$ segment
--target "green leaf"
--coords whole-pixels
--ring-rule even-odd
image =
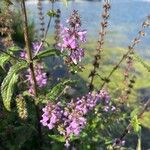
[[[11,47],[7,50],[14,52],[20,51],[22,49],[16,46],[12,46],[14,47]]]
[[[49,135],[51,134],[47,135],[54,140],[58,141],[59,142],[65,142],[65,137],[58,135]]]
[[[54,10],[49,10],[47,13],[47,15],[51,17],[55,17],[57,14],[58,13]]]
[[[131,120],[131,124],[133,128],[135,133],[138,134],[141,129],[141,128],[137,115],[135,115]]]
[[[4,65],[9,61],[10,57],[9,55],[5,54],[1,54],[0,57],[0,65],[4,70]]]
[[[14,86],[17,82],[18,78],[19,74],[18,76],[19,71],[20,71],[28,66],[27,63],[23,62],[20,62],[11,67],[7,75],[4,79],[1,86],[1,93],[3,101],[3,103],[5,107],[9,112],[10,110],[11,98],[13,94],[14,90]]]
[[[36,55],[34,59],[40,58],[39,59],[51,56],[59,56],[61,54],[59,50],[55,49],[47,49],[49,50],[45,50],[40,52]]]
[[[47,135],[54,140],[58,141],[59,142],[65,142],[65,137],[60,135],[49,135],[51,134]],[[76,137],[72,135],[70,137],[70,141],[73,141],[79,138],[80,137]]]
[[[138,113],[140,109],[141,108],[135,108],[130,114],[131,118],[133,118],[137,113],[138,115]]]
[[[149,72],[150,72],[150,66],[143,61],[140,57],[141,56],[139,56],[136,54],[134,54],[135,60],[139,62],[139,64],[140,62],[142,66]]]
[[[76,82],[71,80],[70,80],[66,80],[62,82],[61,82],[54,86],[51,90],[47,95],[49,99],[53,101],[56,100],[57,97],[62,93],[65,88],[65,86],[74,84]]]

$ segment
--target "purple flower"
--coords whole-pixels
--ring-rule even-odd
[[[77,62],[80,62],[82,58],[83,56],[84,58],[84,49],[82,48],[78,48],[78,49],[74,51],[74,50],[71,52],[70,57],[72,61],[73,62],[75,63],[73,64],[77,64]]]
[[[23,52],[20,52],[20,57],[24,59],[27,58],[27,55],[25,51],[21,51]]]
[[[32,55],[35,56],[39,51],[43,49],[42,42],[36,41],[37,42],[32,42]],[[20,53],[20,57],[24,59],[27,59],[27,55],[25,50],[24,50]]]
[[[91,92],[80,98],[73,99],[64,106],[60,106],[60,102],[59,104],[49,103],[43,109],[44,115],[43,113],[41,123],[44,125],[42,126],[46,126],[50,129],[54,129],[52,128],[56,127],[61,135],[65,136],[66,141],[65,146],[68,147],[69,145],[71,135],[78,136],[87,123],[87,118],[86,120],[87,113],[88,113],[94,109],[97,105],[97,104],[101,103],[104,107],[104,109],[106,112],[110,110],[110,107],[112,111],[116,108],[113,106],[111,106],[110,101],[110,97],[107,91],[106,90],[102,90],[99,92]]]
[[[40,63],[36,63],[34,66],[35,76],[37,84],[38,87],[41,88],[46,86],[47,84],[47,79],[48,81],[47,76],[43,69],[44,69],[43,65]],[[29,89],[29,93],[33,95],[34,95],[33,84],[32,75],[31,74],[31,70],[29,69],[27,70],[28,74],[26,76],[27,80],[30,84],[31,85]]]
[[[80,48],[81,43],[86,42],[86,30],[82,30],[80,29],[81,25],[81,22],[80,17],[77,11],[73,11],[72,15],[70,17],[67,21],[67,22],[69,25],[69,27],[63,27],[61,24],[61,30],[62,30],[60,34],[61,39],[62,39],[60,43],[57,45],[61,52],[66,51],[68,52],[68,58],[66,59],[70,60],[69,62],[76,64],[84,57],[84,49],[82,48]]]
[[[67,147],[67,149],[70,145],[68,140],[66,140],[65,147]]]
[[[59,103],[56,104],[56,105],[52,103],[48,103],[48,105],[44,108],[41,110],[44,112],[42,116],[42,120],[39,122],[41,122],[43,126],[47,126],[50,130],[53,129],[53,128],[58,121],[59,123],[60,118],[61,120],[62,115],[62,111],[59,105]]]
[[[82,42],[86,42],[86,35],[87,31],[85,30],[81,31],[79,31],[78,34],[79,38]]]

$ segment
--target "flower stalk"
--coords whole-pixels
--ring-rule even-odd
[[[108,26],[109,11],[111,7],[110,6],[109,0],[105,0],[104,3],[103,8],[102,19],[103,19],[101,23],[101,31],[99,32],[100,38],[99,36],[98,44],[96,50],[97,50],[97,54],[94,56],[94,60],[93,65],[94,67],[92,71],[90,72],[89,77],[91,78],[90,81],[89,87],[89,91],[92,91],[94,87],[93,83],[94,81],[95,76],[97,75],[97,71],[99,67],[101,58],[101,54],[103,50],[104,40],[106,33],[106,29]]]
[[[28,27],[28,22],[26,10],[25,0],[22,0],[21,3],[22,10],[24,22],[24,35],[26,47],[27,59],[27,60],[29,63],[29,67],[31,71],[31,75],[33,82],[33,87],[35,99],[34,101],[35,105],[36,112],[38,124],[38,128],[37,126],[38,132],[39,143],[41,146],[42,142],[42,136],[41,129],[40,120],[40,116],[39,107],[36,102],[36,98],[38,97],[37,88],[37,84],[34,70],[34,66],[32,56],[32,52],[30,46],[29,34]]]
[[[110,81],[110,79],[114,72],[119,68],[122,63],[130,54],[134,53],[134,50],[135,46],[139,44],[141,40],[142,37],[145,36],[145,32],[146,28],[150,27],[150,16],[148,16],[146,21],[143,22],[142,27],[142,28],[139,32],[137,37],[135,38],[134,39],[131,45],[128,46],[128,51],[124,54],[120,60],[117,65],[114,66],[114,67],[109,74],[105,79],[101,86],[101,89],[103,89],[103,88],[108,82],[105,81]]]

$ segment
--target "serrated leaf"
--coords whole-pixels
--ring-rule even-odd
[[[71,80],[70,80],[66,80],[62,82],[61,82],[54,86],[51,90],[47,95],[49,99],[53,101],[57,99],[56,98],[61,94],[59,93],[62,93],[65,88],[65,86],[74,84],[76,82]]]
[[[49,50],[45,50],[40,52],[36,55],[34,59],[40,58],[38,59],[40,59],[51,56],[59,56],[61,54],[59,50],[55,49],[47,49]]]
[[[6,109],[10,111],[10,104],[11,98],[13,94],[14,88],[14,86],[18,79],[18,75],[14,74],[10,77],[12,78],[9,77],[4,79],[7,79],[5,80],[4,81],[2,85],[2,90],[1,88],[2,94],[3,102]]]
[[[14,90],[14,86],[17,82],[18,78],[18,75],[19,71],[20,71],[25,68],[27,67],[27,63],[23,62],[20,62],[16,64],[10,68],[9,72],[8,72],[6,77],[4,79],[1,86],[1,93],[3,101],[3,103],[5,107],[9,112],[10,110],[11,98],[13,94]]]
[[[12,46],[14,47],[11,47],[7,50],[14,52],[20,51],[22,49],[16,46]]]
[[[0,66],[4,69],[5,62],[6,63],[9,61],[10,57],[9,55],[5,54],[1,54],[0,57]]]

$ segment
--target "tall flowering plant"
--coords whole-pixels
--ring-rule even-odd
[[[18,1],[21,8],[23,24],[25,45],[19,46],[14,43],[11,37],[13,30],[11,30],[11,24],[12,20],[10,11],[14,1],[3,1],[6,6],[7,26],[4,22],[5,18],[0,15],[0,31],[8,41],[2,42],[0,37],[1,46],[0,44],[0,68],[3,72],[0,78],[1,88],[2,110],[0,105],[0,118],[5,119],[0,126],[4,132],[0,133],[0,149],[28,149],[63,149],[64,147],[70,149],[94,150],[99,148],[106,149],[119,149],[126,144],[125,138],[128,133],[134,131],[138,137],[138,150],[141,145],[141,125],[139,120],[150,105],[150,100],[146,101],[142,109],[135,112],[130,113],[130,109],[125,104],[125,100],[127,101],[131,95],[134,89],[135,77],[129,79],[129,71],[131,71],[131,64],[134,59],[134,48],[145,34],[145,30],[150,26],[150,17],[147,17],[147,20],[143,22],[142,27],[138,35],[128,47],[127,51],[109,73],[106,77],[100,75],[100,67],[103,49],[105,42],[105,36],[107,32],[108,22],[110,15],[109,11],[111,7],[109,0],[104,0],[101,26],[100,35],[96,49],[96,53],[94,56],[93,67],[89,75],[90,80],[86,84],[86,89],[82,95],[83,89],[77,87],[79,83],[74,79],[80,79],[69,72],[69,76],[62,78],[64,79],[57,78],[57,82],[52,82],[53,77],[49,71],[50,67],[57,70],[56,66],[46,66],[48,60],[56,58],[60,57],[64,59],[59,66],[64,66],[69,70],[71,66],[79,66],[81,61],[85,56],[86,49],[83,48],[83,44],[86,44],[87,38],[87,30],[82,28],[81,18],[77,10],[73,10],[64,25],[60,23],[61,9],[54,10],[54,1],[49,1],[51,5],[51,10],[47,13],[48,17],[48,23],[46,29],[45,18],[42,9],[42,0],[38,0],[38,9],[40,25],[40,35],[34,42],[30,40],[28,24],[28,18],[25,0]],[[123,61],[130,59],[125,68],[125,77],[128,82],[127,89],[122,91],[118,85],[117,90],[109,88],[109,83],[113,82],[112,76],[116,70],[120,69]],[[47,42],[47,37],[51,22],[54,17],[55,21],[55,41],[52,45]],[[100,87],[96,88],[94,84],[97,76],[102,80],[97,80]],[[140,60],[141,64],[148,70],[149,66],[144,63]],[[126,128],[122,125],[127,125]]]
[[[69,142],[71,138],[72,135],[77,136],[79,136],[80,133],[85,126],[87,122],[86,116],[94,109],[97,105],[102,104],[102,107],[103,111],[110,111],[114,112],[116,108],[110,104],[110,97],[106,91],[103,90],[97,93],[95,92],[89,93],[81,98],[73,99],[69,102],[64,105],[66,106],[60,106],[62,105],[61,102],[55,103],[57,104],[49,103],[43,109],[43,113],[41,122],[43,126],[47,126],[50,130],[54,128],[57,128],[58,132],[63,135],[65,136],[65,142],[66,140],[65,146],[67,147],[70,145]]]

